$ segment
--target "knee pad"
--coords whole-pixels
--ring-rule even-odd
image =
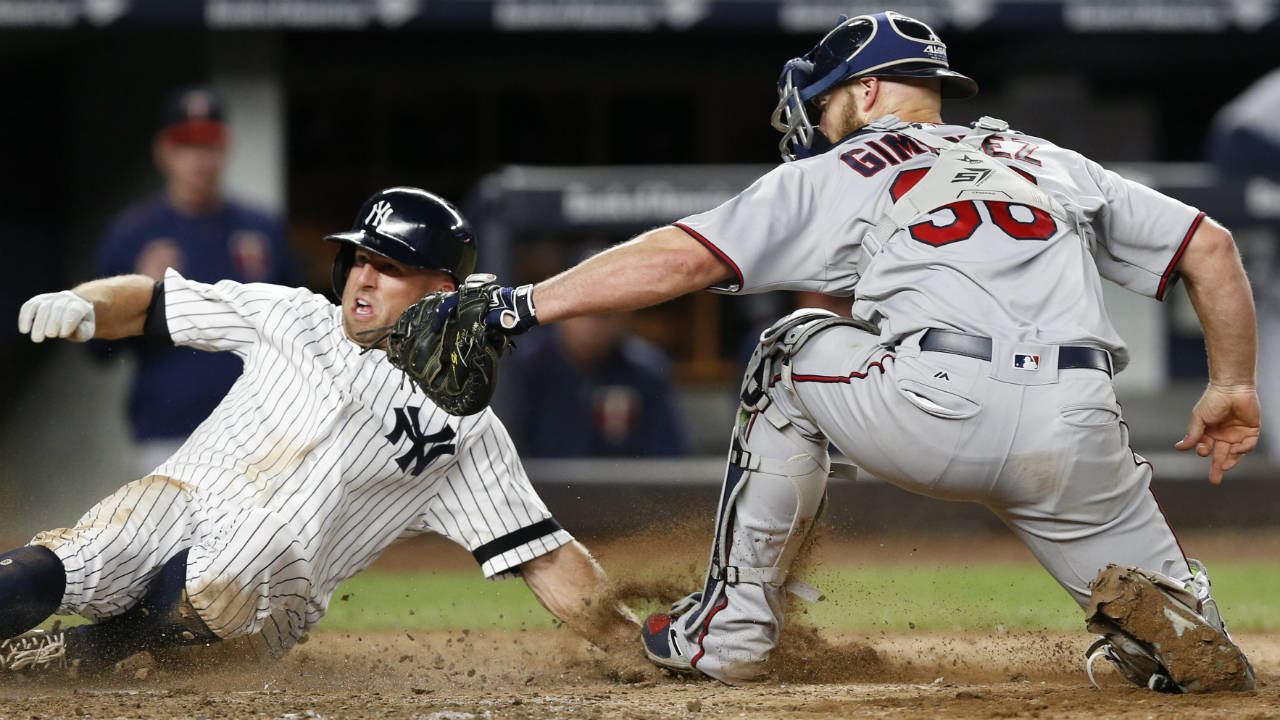
[[[0,554],[0,607],[4,608],[0,616],[0,641],[22,634],[42,622],[57,610],[65,593],[66,575],[62,561],[54,552],[43,546],[30,545]]]

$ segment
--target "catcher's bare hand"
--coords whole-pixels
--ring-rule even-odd
[[[1212,457],[1209,481],[1214,484],[1221,484],[1223,473],[1235,466],[1246,453],[1254,449],[1259,437],[1261,410],[1255,387],[1251,385],[1239,386],[1217,386],[1211,383],[1193,409],[1186,435],[1174,447],[1183,451],[1194,448],[1200,457]]]
[[[19,332],[30,335],[32,342],[40,343],[46,338],[66,338],[80,343],[93,338],[96,327],[94,307],[90,301],[69,290],[38,295],[23,303],[17,320]]]

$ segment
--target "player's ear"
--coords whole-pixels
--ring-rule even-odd
[[[859,109],[865,112],[871,108],[877,100],[880,83],[879,79],[875,77],[863,77],[856,80],[856,96],[858,100]]]

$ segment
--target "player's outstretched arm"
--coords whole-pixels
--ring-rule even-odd
[[[1179,450],[1195,449],[1201,457],[1211,457],[1210,482],[1221,483],[1223,473],[1235,466],[1244,455],[1257,445],[1260,427],[1260,408],[1256,390],[1255,370],[1257,347],[1257,326],[1251,290],[1232,236],[1227,230],[1206,217],[1191,240],[1177,268],[1186,284],[1187,292],[1204,329],[1210,375],[1208,387],[1192,411],[1186,436],[1174,446]]]
[[[657,304],[711,286],[731,276],[729,267],[704,246],[680,229],[668,226],[649,231],[631,240],[592,257],[572,268],[536,285],[532,293],[539,323],[547,323],[582,315],[633,310]]]
[[[608,598],[606,574],[579,542],[573,541],[520,566],[521,575],[539,602],[572,630],[598,647],[611,651],[632,648],[635,644],[639,623],[633,612],[618,600]]]
[[[155,283],[151,278],[141,275],[125,275],[89,281],[69,290],[38,295],[25,302],[19,312],[18,328],[21,333],[29,334],[34,342],[41,342],[46,338],[65,338],[81,343],[92,338],[115,339],[142,334]]]

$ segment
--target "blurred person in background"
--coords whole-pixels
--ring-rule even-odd
[[[512,384],[518,388],[514,412],[519,413],[520,440],[518,444],[523,454],[535,457],[608,457],[679,456],[685,454],[687,443],[670,379],[670,359],[660,348],[630,332],[631,313],[615,313],[606,315],[577,317],[555,326],[554,332],[535,335],[517,357],[518,371],[532,381]]]
[[[154,160],[164,180],[163,188],[130,205],[113,220],[100,243],[95,275],[105,277],[137,273],[160,281],[168,267],[195,281],[214,282],[222,279],[295,285],[293,266],[281,219],[223,196],[221,185],[230,139],[223,100],[208,87],[186,87],[176,90],[165,103],[153,144]],[[240,359],[231,353],[202,353],[190,348],[159,346],[139,338],[111,343],[94,343],[94,352],[102,357],[126,347],[137,354],[137,371],[131,383],[128,414],[136,449],[135,464],[137,472],[145,475],[171,455],[221,400],[243,369]]]
[[[1261,176],[1280,183],[1280,69],[1275,69],[1252,84],[1240,95],[1221,109],[1215,117],[1208,138],[1209,161],[1223,174],[1229,176]],[[1276,407],[1280,402],[1280,363],[1274,360],[1280,353],[1280,253],[1276,240],[1280,242],[1280,222],[1273,222],[1269,228],[1273,242],[1246,254],[1245,259],[1255,293],[1259,331],[1259,362],[1257,368],[1258,389],[1263,406]],[[1268,458],[1275,464],[1280,464],[1280,428],[1273,423],[1263,426],[1263,438]]]

